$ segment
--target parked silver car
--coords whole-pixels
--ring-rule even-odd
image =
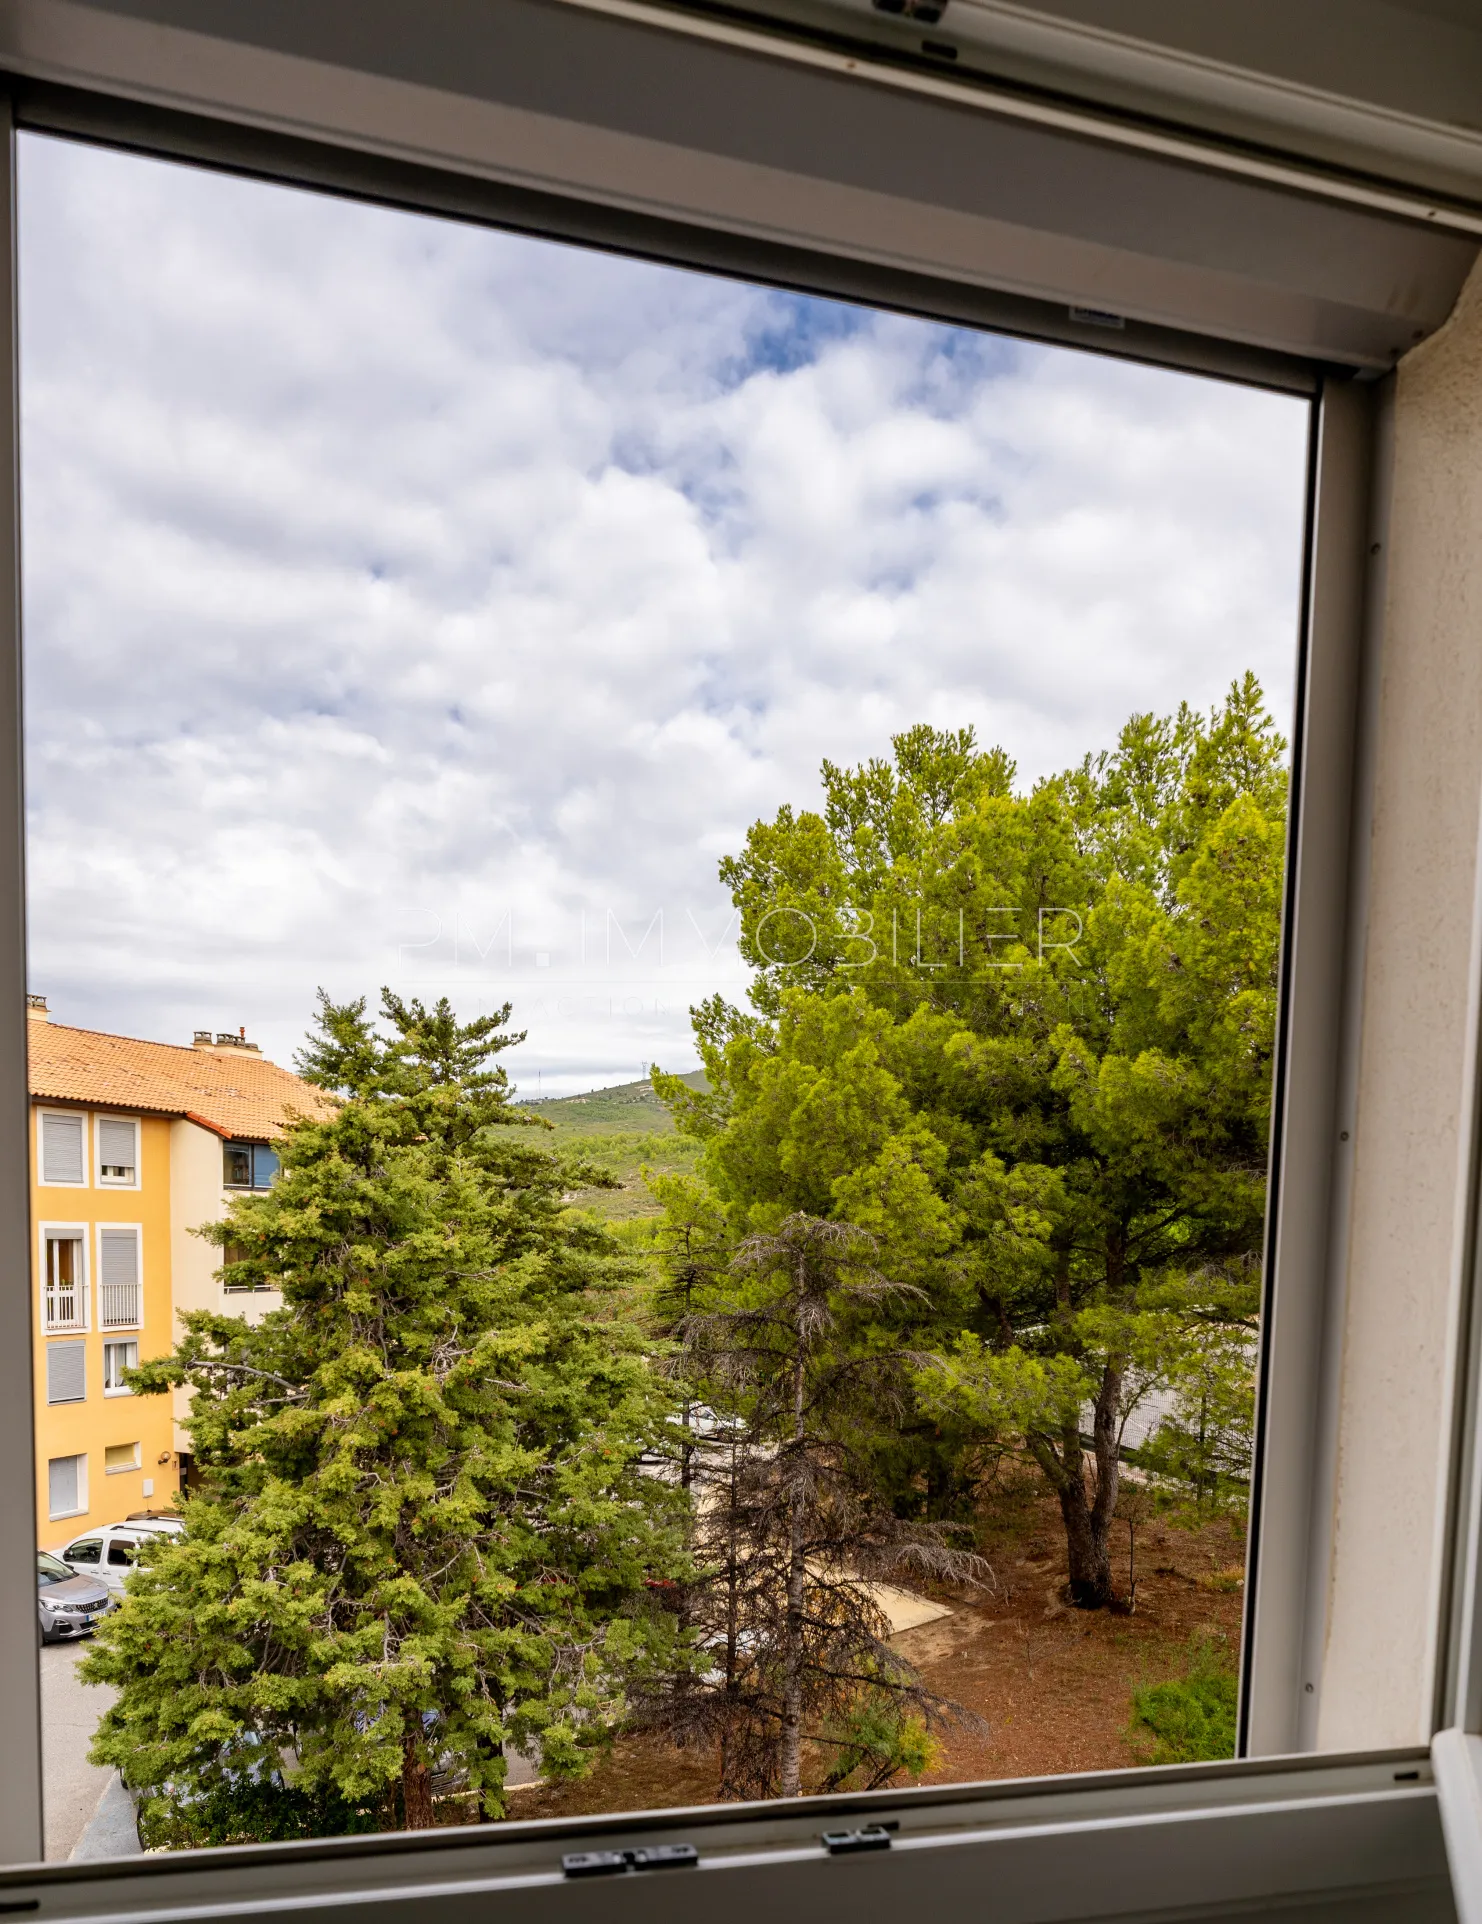
[[[38,1551],[38,1615],[42,1642],[70,1640],[87,1633],[112,1606],[112,1598],[106,1585],[96,1576],[79,1574],[58,1558],[43,1551]]]

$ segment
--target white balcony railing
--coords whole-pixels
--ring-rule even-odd
[[[138,1327],[142,1321],[141,1289],[138,1281],[105,1281],[99,1284],[99,1306],[100,1328],[107,1329]]]
[[[49,1279],[44,1294],[45,1327],[48,1332],[77,1330],[85,1328],[83,1291],[72,1281],[56,1282]]]

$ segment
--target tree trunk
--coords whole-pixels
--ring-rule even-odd
[[[1060,1440],[1060,1450],[1039,1458],[1055,1486],[1066,1531],[1069,1600],[1076,1608],[1101,1609],[1117,1602],[1111,1575],[1110,1535],[1119,1489],[1118,1418],[1124,1373],[1115,1358],[1106,1364],[1093,1411],[1094,1492],[1088,1502],[1079,1425],[1068,1425]]]
[[[432,1774],[430,1768],[421,1758],[419,1738],[408,1733],[404,1738],[402,1776],[401,1781],[404,1812],[404,1827],[409,1830],[432,1828],[434,1823],[432,1795]]]
[[[1083,1486],[1078,1488],[1072,1479],[1065,1479],[1058,1492],[1066,1532],[1069,1600],[1075,1607],[1089,1609],[1104,1608],[1114,1600],[1107,1528],[1097,1522],[1093,1505],[1087,1505]]]
[[[803,1467],[800,1454],[804,1433],[805,1375],[803,1337],[800,1329],[794,1372],[794,1448],[800,1453],[793,1467],[793,1485],[789,1501],[789,1548],[780,1747],[780,1794],[787,1798],[801,1795],[801,1749],[803,1710],[803,1654],[805,1582]]]

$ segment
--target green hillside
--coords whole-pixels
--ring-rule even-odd
[[[517,1106],[553,1125],[556,1147],[587,1159],[610,1173],[622,1185],[616,1190],[588,1188],[577,1191],[571,1201],[613,1223],[637,1221],[659,1213],[643,1181],[643,1170],[673,1174],[694,1167],[698,1145],[676,1134],[672,1117],[645,1080],[564,1098],[524,1101]],[[706,1086],[702,1070],[682,1077],[689,1086],[698,1090]]]

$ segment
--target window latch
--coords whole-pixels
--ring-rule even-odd
[[[637,1871],[698,1866],[699,1856],[696,1847],[686,1844],[654,1846],[616,1851],[567,1852],[562,1858],[563,1873],[568,1879],[616,1875]]]
[[[892,1840],[891,1833],[899,1828],[897,1821],[865,1825],[853,1830],[822,1832],[820,1840],[830,1855],[842,1855],[890,1849]]]

